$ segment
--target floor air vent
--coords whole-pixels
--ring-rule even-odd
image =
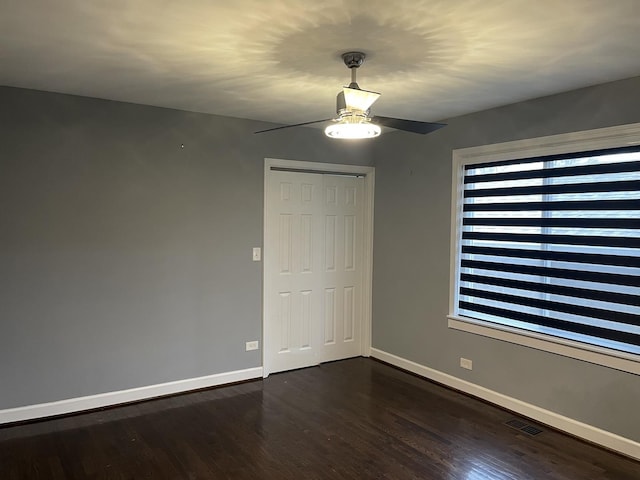
[[[505,424],[511,427],[519,430],[526,426],[527,426],[527,424],[521,421],[514,419],[507,421]]]
[[[530,435],[534,436],[539,434],[540,433],[543,431],[535,427],[528,425],[524,427],[520,429],[522,431]]]
[[[519,430],[529,435],[534,436],[542,433],[542,430],[526,423],[516,419],[513,419],[505,422],[505,424],[517,430]]]

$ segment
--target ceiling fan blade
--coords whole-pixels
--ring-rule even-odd
[[[291,125],[287,125],[258,131],[255,131],[254,134],[269,132],[277,130],[295,127],[313,124],[317,123],[326,122],[332,120],[331,118],[328,119],[316,120],[308,122],[300,123]]]
[[[351,110],[352,109],[359,110],[364,112],[368,111],[371,105],[380,97],[381,93],[345,87],[343,89],[346,107]]]
[[[446,124],[425,122],[388,117],[378,116],[377,115],[372,118],[373,122],[383,126],[414,133],[423,134],[427,134],[446,126]]]

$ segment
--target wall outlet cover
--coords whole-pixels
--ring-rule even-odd
[[[460,360],[460,367],[461,367],[465,369],[472,370],[473,368],[473,364],[472,360],[461,357]]]

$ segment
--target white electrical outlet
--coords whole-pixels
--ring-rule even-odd
[[[253,261],[260,261],[261,259],[261,248],[259,247],[254,247],[252,253],[252,257]]]
[[[460,367],[461,367],[465,369],[472,370],[473,368],[473,364],[472,360],[461,357],[460,360]]]
[[[259,341],[255,340],[257,341],[252,341],[246,342],[246,351],[248,351],[257,350],[259,347]]]

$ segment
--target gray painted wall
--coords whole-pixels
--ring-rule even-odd
[[[451,149],[640,121],[640,77],[451,119],[448,127],[425,137],[393,132],[367,144],[347,144],[328,141],[317,130],[299,129],[255,137],[249,133],[266,125],[255,122],[6,87],[0,88],[0,386],[0,409],[51,401],[259,366],[260,352],[244,352],[244,341],[261,338],[261,263],[251,262],[251,247],[262,244],[263,157],[270,157],[364,165],[376,162],[373,346],[640,442],[640,417],[633,414],[640,397],[640,377],[554,355],[446,328],[449,275]],[[457,367],[460,355],[474,360],[473,372]]]
[[[262,245],[264,157],[366,165],[371,160],[370,146],[331,142],[315,129],[299,129],[255,136],[250,132],[268,125],[250,121],[4,87],[0,89],[0,354],[0,409],[52,401],[260,366],[261,352],[244,352],[245,341],[261,339],[262,263],[251,262],[251,247]]]
[[[636,413],[640,398],[640,376],[633,375],[556,355],[447,328],[450,241],[451,163],[453,149],[623,124],[640,122],[640,77],[579,90],[451,119],[447,127],[425,137],[396,133],[382,137],[375,147],[376,186],[373,309],[373,347],[380,349],[510,396],[640,442],[640,416]],[[473,371],[462,370],[459,366],[460,356],[473,359]]]

